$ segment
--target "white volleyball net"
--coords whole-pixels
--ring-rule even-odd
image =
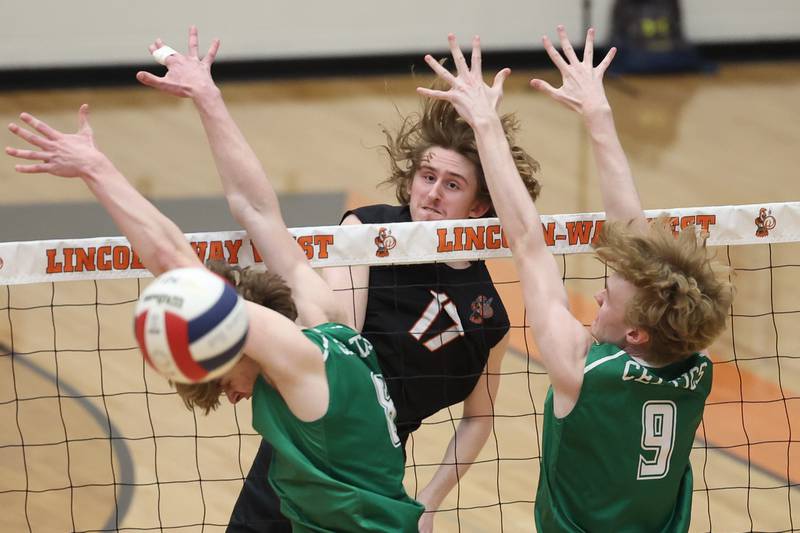
[[[250,403],[226,404],[208,416],[187,411],[165,380],[144,364],[133,337],[133,309],[148,275],[124,238],[101,238],[70,241],[46,241],[0,244],[0,429],[0,495],[5,531],[223,531],[260,439],[250,426]],[[695,483],[692,531],[792,531],[800,526],[796,488],[800,473],[797,436],[800,410],[800,202],[788,203],[667,210],[677,231],[694,224],[708,231],[719,259],[735,267],[737,294],[728,331],[710,350],[715,363],[715,383],[692,454]],[[438,531],[533,531],[533,505],[538,481],[543,401],[549,383],[525,327],[519,284],[497,219],[304,228],[291,230],[314,266],[377,265],[485,259],[513,324],[511,348],[503,363],[499,398],[494,406],[493,431],[481,454],[436,513]],[[603,286],[606,269],[587,252],[602,223],[602,213],[544,217],[543,232],[561,264],[573,311],[586,322],[595,310],[591,295]],[[407,443],[407,489],[413,496],[430,481],[462,416],[458,405],[427,419]],[[258,264],[261,258],[243,232],[188,234],[201,259],[218,259],[245,266]],[[380,254],[375,238],[381,233],[391,238]]]

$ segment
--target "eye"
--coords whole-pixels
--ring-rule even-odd
[[[423,178],[425,181],[430,183],[435,181],[435,176],[431,175],[423,175]]]
[[[461,189],[460,184],[454,181],[450,181],[452,182],[448,182],[447,187],[451,190],[459,190]]]

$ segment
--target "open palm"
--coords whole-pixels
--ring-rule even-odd
[[[597,108],[608,106],[603,84],[603,77],[616,52],[616,48],[611,48],[597,67],[593,67],[594,41],[594,29],[590,28],[587,33],[585,46],[582,61],[578,58],[571,44],[563,26],[558,26],[558,33],[564,57],[557,51],[548,37],[544,36],[542,40],[545,49],[554,64],[562,75],[562,86],[557,89],[542,79],[532,79],[530,85],[579,113],[586,114]]]

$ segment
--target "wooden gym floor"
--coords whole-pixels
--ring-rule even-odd
[[[249,405],[225,406],[207,418],[186,412],[161,379],[143,369],[129,326],[138,283],[126,281],[97,284],[84,282],[15,287],[0,292],[0,343],[26,356],[0,358],[0,503],[4,510],[0,530],[17,531],[97,530],[112,527],[196,531],[201,523],[224,524],[258,441],[249,427]],[[646,209],[800,200],[797,174],[800,140],[800,62],[724,65],[717,74],[611,79],[606,85]],[[787,443],[796,431],[800,346],[798,269],[739,273],[735,314],[766,315],[734,318],[734,327],[711,350],[716,361],[715,388],[704,426],[711,451],[699,437],[693,459],[695,476],[694,531],[783,531],[799,528],[798,495],[792,485],[800,479],[800,458]],[[397,126],[400,112],[413,112],[419,105],[413,87],[430,83],[430,77],[399,76],[375,78],[320,79],[226,84],[222,86],[229,107],[281,193],[346,192],[351,204],[394,200],[390,191],[374,187],[386,174],[379,125]],[[190,103],[143,88],[0,92],[0,120],[7,123],[26,110],[65,130],[75,129],[78,105],[89,102],[97,143],[144,194],[158,200],[217,197],[222,194],[201,128]],[[540,417],[547,380],[518,330],[513,352],[505,359],[495,429],[479,461],[444,504],[435,524],[443,531],[532,531],[532,506],[538,474]],[[553,71],[515,72],[508,83],[503,110],[516,112],[523,126],[518,139],[542,164],[544,188],[538,204],[544,214],[601,210],[591,155],[580,121],[572,113],[525,86],[531,75],[557,82]],[[9,157],[0,167],[3,206],[92,200],[77,180],[15,174]],[[415,436],[407,480],[412,494],[431,474],[453,430],[458,407],[433,417]],[[731,249],[734,263],[749,267],[769,264],[767,248]],[[602,276],[602,268],[587,258],[571,258],[566,276]],[[591,310],[590,296],[597,283],[570,281],[575,308]],[[774,246],[773,264],[800,263],[800,246]],[[504,301],[515,310],[514,324],[522,324],[516,284],[502,284]],[[514,280],[510,260],[492,264],[496,281]],[[3,144],[22,145],[7,132]],[[25,439],[25,457],[18,446]]]

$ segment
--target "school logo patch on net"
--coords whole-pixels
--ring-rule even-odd
[[[480,295],[470,304],[471,312],[469,319],[472,323],[478,324],[482,324],[484,320],[489,319],[495,314],[492,306],[493,298]]]
[[[373,240],[377,248],[376,253],[376,257],[388,257],[390,250],[394,248],[397,244],[396,238],[392,236],[391,231],[384,227],[378,229],[378,236]]]
[[[765,208],[760,208],[758,216],[754,220],[756,227],[755,237],[766,237],[769,235],[769,231],[776,227],[776,220],[771,211]]]

